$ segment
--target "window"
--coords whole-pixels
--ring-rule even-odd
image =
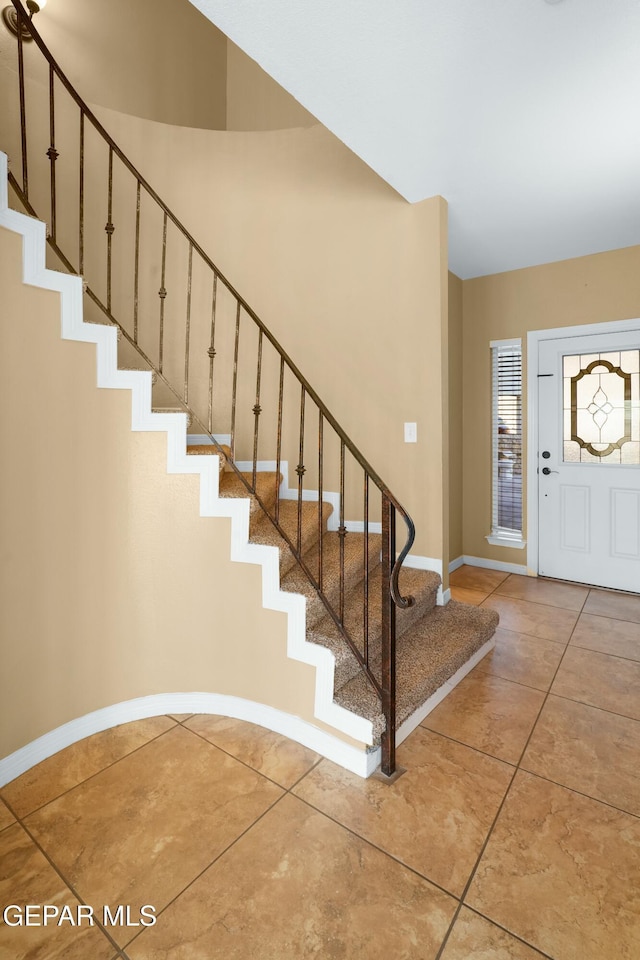
[[[491,342],[492,372],[492,529],[488,541],[494,544],[524,547],[522,536],[522,349],[520,340],[505,340]]]
[[[564,425],[563,438],[563,459],[565,463],[640,464],[640,350],[628,350],[619,352],[563,356]]]

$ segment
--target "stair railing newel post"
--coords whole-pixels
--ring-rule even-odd
[[[396,551],[395,509],[384,491],[382,497],[382,690],[382,710],[385,720],[385,730],[382,736],[382,753],[381,770],[387,776],[391,776],[395,771],[396,706],[396,606],[392,594],[391,584],[393,567],[395,563]]]
[[[20,24],[30,31],[35,45],[49,65],[48,169],[42,167],[42,158],[32,152],[29,170],[26,101],[32,98],[31,86],[27,96],[22,29],[17,37],[22,184],[10,170],[9,182],[29,214],[44,219],[28,198],[39,194],[41,173],[49,182],[50,245],[67,271],[83,275],[87,297],[108,323],[113,324],[154,376],[173,396],[223,456],[227,452],[215,430],[230,429],[228,468],[267,515],[294,555],[379,701],[386,727],[382,740],[382,770],[390,776],[395,770],[396,684],[396,609],[410,606],[414,599],[402,597],[399,587],[399,570],[413,543],[415,529],[409,516],[348,436],[274,336],[116,144],[61,71],[18,0],[12,0]],[[73,220],[72,251],[60,249],[73,205],[62,204],[60,191],[69,155],[65,97],[79,110],[77,186],[77,235]],[[90,184],[89,158],[95,155],[95,142],[108,149],[106,199],[104,195],[104,169],[99,165],[97,190],[106,201],[107,222],[103,232],[86,202]],[[276,429],[275,497],[273,510],[257,483],[258,455],[273,424]],[[280,473],[288,459],[292,466],[297,452],[297,524],[288,507],[281,509]],[[255,384],[251,474],[243,473],[235,459],[251,441],[246,412],[238,411]],[[374,590],[378,590],[377,535],[371,529],[380,502],[382,514],[381,624],[373,610]],[[125,267],[121,240],[113,247],[116,220],[120,237],[127,224],[135,225],[131,260]],[[338,487],[338,521],[327,536],[325,495]],[[317,485],[309,476],[307,492],[303,477],[315,467],[310,445],[318,412]],[[400,554],[396,556],[396,514],[407,524],[407,538]],[[362,629],[352,626],[353,600],[362,591]],[[306,525],[303,500],[317,497],[317,517]],[[359,528],[362,509],[363,556],[346,532]],[[255,374],[249,372],[254,328],[258,332]],[[317,525],[317,545],[306,552],[306,534]],[[185,355],[180,366],[169,350],[182,342]],[[195,326],[204,303],[206,332]],[[271,347],[279,363],[270,382]],[[363,472],[362,500],[356,492],[360,468]],[[277,384],[277,420],[270,419]],[[128,290],[123,315],[114,315]],[[199,400],[197,375],[202,377],[203,399]],[[355,564],[363,581],[354,586]],[[131,176],[131,200],[123,191]],[[311,421],[311,436],[305,437],[305,423]],[[380,641],[382,664],[378,665]]]

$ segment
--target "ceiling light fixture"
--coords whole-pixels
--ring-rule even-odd
[[[28,42],[33,39],[27,25],[23,23],[19,29],[18,16],[15,6],[6,6],[2,11],[2,18],[6,26],[13,35],[17,37],[20,29],[22,39],[23,42]],[[34,0],[26,0],[26,6],[29,12],[29,19],[42,10],[46,4],[47,0],[39,0],[39,3]]]

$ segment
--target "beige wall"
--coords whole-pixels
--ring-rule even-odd
[[[53,0],[35,19],[35,25],[62,69],[85,100],[163,122],[224,130],[226,122],[226,37],[191,4],[182,0]],[[0,61],[14,66],[17,46],[15,39],[0,24]],[[25,52],[28,62],[34,55],[33,43]]]
[[[95,346],[60,340],[59,295],[21,285],[21,239],[0,228],[0,318],[3,336],[0,364],[5,400],[0,409],[0,436],[4,457],[0,494],[0,633],[4,645],[0,679],[0,757],[63,723],[113,703],[156,693],[196,691],[226,693],[268,704],[312,721],[315,674],[311,667],[286,659],[286,615],[261,609],[261,567],[230,562],[230,520],[199,517],[199,479],[166,473],[166,436],[160,433],[132,433],[130,392],[96,388]]]
[[[640,317],[640,246],[615,251],[469,280],[463,283],[464,341],[464,444],[463,465],[464,487],[464,554],[526,565],[526,551],[489,545],[485,539],[491,525],[491,447],[490,428],[491,406],[489,341],[522,336],[526,360],[526,335],[528,331]]]
[[[463,378],[462,374],[463,354],[462,332],[463,328],[462,297],[463,281],[449,271],[448,280],[448,322],[449,386],[448,390],[449,404],[448,430],[449,444],[449,560],[453,560],[463,555],[463,535],[462,512],[463,507],[462,460],[463,443],[462,438],[463,412]]]
[[[227,78],[226,129],[235,131],[252,130],[272,130],[293,127],[309,127],[318,121],[307,111],[254,61],[232,42],[227,41]]]
[[[447,304],[446,205],[439,197],[410,206],[324,128],[258,133],[220,133],[169,127],[101,110],[103,121],[131,157],[270,328],[346,430],[414,518],[417,528],[415,553],[440,559],[446,532],[443,477],[446,436],[442,390],[447,376],[446,346]],[[407,445],[403,440],[403,422],[418,421],[419,443]]]

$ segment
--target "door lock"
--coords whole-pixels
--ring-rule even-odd
[[[552,470],[548,467],[544,467],[543,469],[542,467],[542,473],[546,476],[551,474],[552,473],[558,473],[560,472],[556,470]]]

